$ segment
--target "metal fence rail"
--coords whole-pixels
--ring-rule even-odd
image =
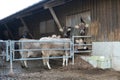
[[[9,41],[0,40],[0,57],[3,59],[1,60],[6,59],[6,61],[8,61],[10,56],[8,55],[10,55],[9,52]]]
[[[73,49],[73,53],[88,53],[92,52],[92,47],[91,36],[73,36],[72,39],[73,45],[72,49],[73,47],[72,51]],[[84,50],[77,50],[76,51],[75,46],[86,46],[91,48],[87,50],[82,49]],[[87,43],[85,44],[78,44],[75,42],[76,38],[77,40],[82,39],[84,41],[85,39]],[[88,42],[88,40],[89,40],[89,41]]]
[[[71,40],[69,41],[64,40],[58,41],[59,40],[55,41],[56,40],[51,41],[47,41],[33,40],[20,40],[18,41],[12,41],[8,42],[10,43],[10,71],[14,71],[12,70],[13,66],[13,61],[29,60],[34,60],[43,59],[47,58],[48,60],[48,57],[43,57],[39,56],[41,57],[37,57],[29,58],[30,57],[22,58],[15,58],[15,54],[18,54],[15,52],[19,52],[20,51],[24,53],[25,52],[33,51],[34,53],[35,55],[36,53],[34,51],[38,52],[36,51],[46,50],[53,50],[66,51],[66,50],[70,52],[70,55],[66,57],[68,58],[72,58],[73,62],[74,65],[74,53],[72,51],[72,47],[73,45]],[[45,49],[38,48],[24,49],[23,47],[25,43],[40,43],[38,44],[47,43],[54,43],[55,42],[60,44],[63,43],[61,44],[65,43],[69,43],[70,47],[69,45],[69,48],[64,47],[62,48],[43,48]],[[62,56],[52,56],[54,57],[49,57],[49,59],[62,58],[64,57]],[[15,49],[15,45],[17,44],[21,44],[21,48],[19,49]]]
[[[24,52],[25,51],[35,51],[48,50],[59,50],[66,51],[64,50],[70,51],[70,55],[67,57],[71,57],[73,54],[71,48],[72,50],[71,45],[72,47],[72,42],[70,41],[46,41],[32,40],[23,40],[25,41],[21,40],[22,41],[11,41],[11,45],[9,46],[11,46],[11,50],[10,50],[12,54],[12,59],[13,61],[17,60],[21,60],[23,59],[15,59],[15,54],[14,56],[15,52],[20,51]],[[46,43],[56,42],[59,43],[69,43],[70,45],[70,47],[68,48],[48,48],[40,49],[42,48],[32,49],[33,48],[29,49],[24,49],[24,48],[19,49],[15,49],[15,44],[17,43],[21,43],[22,44],[22,48],[24,43],[38,43],[42,44],[43,42]],[[28,58],[22,60],[30,60],[42,59],[45,57],[41,57],[39,58]],[[64,57],[57,56],[55,57],[50,57],[50,59],[55,58],[62,58]],[[36,53],[35,52],[35,54],[36,54]]]
[[[28,52],[30,51],[34,52],[35,55],[37,51],[38,52],[42,50],[46,50],[47,51],[52,50],[65,51],[69,51],[70,53],[70,55],[66,57],[68,58],[72,58],[72,62],[74,65],[74,53],[85,53],[89,52],[89,53],[93,50],[78,51],[75,50],[75,46],[81,46],[81,44],[76,44],[75,41],[76,37],[77,39],[80,38],[91,38],[91,36],[74,36],[73,35],[72,40],[68,40],[68,41],[63,39],[62,41],[62,39],[60,40],[47,41],[47,40],[42,41],[38,40],[18,40],[20,41],[16,40],[14,40],[2,41],[1,39],[0,43],[5,43],[6,47],[6,51],[5,49],[6,53],[5,55],[6,57],[6,61],[10,60],[10,71],[14,71],[12,70],[13,68],[13,61],[17,61],[28,60],[32,60],[47,59],[45,58],[49,59],[47,58],[52,59],[59,58],[63,58],[63,56],[57,56],[47,57],[43,57],[39,56],[41,57],[37,57],[29,58],[30,57],[22,58],[16,58],[15,55],[19,53],[16,52],[23,52],[24,55],[24,52]],[[63,43],[61,44],[65,43],[69,43],[70,47],[66,47],[58,48],[54,47],[56,48],[43,48],[45,49],[41,48],[31,48],[27,49],[26,47],[24,50],[24,44],[29,43],[27,44],[32,43],[40,43],[38,44],[47,43],[53,43],[55,42],[60,44]],[[90,43],[86,43],[88,44],[82,44],[82,46],[92,46],[92,44]],[[20,47],[19,49],[15,47],[16,45],[20,44],[22,44],[18,47]]]

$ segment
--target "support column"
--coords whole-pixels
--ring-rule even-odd
[[[58,26],[59,31],[62,32],[63,32],[62,26],[61,25],[54,11],[52,7],[47,8],[49,9],[55,21]]]
[[[4,24],[4,25],[6,28],[12,39],[14,39],[14,37],[11,31],[8,27],[7,24]]]
[[[29,31],[26,24],[23,19],[24,18],[20,18],[21,21],[24,26],[24,28],[25,30],[23,31]]]
[[[29,33],[29,30],[27,26],[22,17],[20,17],[20,19],[22,23],[24,26],[24,31],[28,31]],[[30,32],[29,35],[33,38],[34,38],[32,34]]]

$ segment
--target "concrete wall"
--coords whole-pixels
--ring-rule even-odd
[[[111,60],[111,67],[116,70],[119,71],[120,71],[120,42],[93,42],[93,50],[92,55],[97,56],[102,56],[109,57]]]

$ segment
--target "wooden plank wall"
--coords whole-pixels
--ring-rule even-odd
[[[120,39],[120,22],[119,24],[120,20],[120,13],[119,15],[120,11],[119,12],[120,8],[120,1],[118,0],[91,0],[91,19],[92,17],[91,21],[92,20],[90,32],[92,36],[93,36],[95,41],[119,41]],[[95,30],[95,34],[94,32]]]
[[[66,4],[59,7],[55,8],[57,14],[60,20],[64,27],[65,24],[66,16],[75,14],[83,12],[89,10],[91,15],[91,24],[89,30],[89,34],[91,34],[93,38],[93,41],[119,41],[120,39],[120,22],[119,24],[120,20],[120,0],[74,0]]]
[[[59,19],[61,24],[63,25],[61,26],[65,26],[66,22],[66,16],[75,14],[80,13],[86,11],[90,11],[91,19],[91,24],[89,30],[89,34],[91,34],[93,38],[92,37],[93,41],[119,41],[120,39],[120,22],[119,24],[120,20],[120,0],[72,0],[72,1],[60,6],[55,7],[54,9]],[[47,20],[45,16],[48,14],[50,15],[46,17],[48,17],[52,18],[49,12],[48,10],[45,14],[39,13],[33,16],[36,22],[35,24],[37,24],[32,26],[36,27],[35,28],[35,32],[32,33],[36,33],[33,35],[39,36],[39,34],[36,35],[37,32],[38,34],[39,33],[38,28],[37,26],[39,26],[40,20],[41,22],[44,18],[45,19]],[[31,26],[30,22],[28,22],[29,24],[27,25]],[[30,27],[32,31],[33,28],[34,27]],[[36,16],[38,15],[39,17]],[[42,17],[43,16],[45,17]]]
[[[41,37],[40,26],[40,22],[45,21],[47,21],[51,19],[52,17],[48,10],[45,10],[41,12],[36,12],[35,14],[25,17],[24,19],[27,24],[28,27],[31,33],[34,37],[35,39],[39,39]],[[49,27],[46,28],[49,30]],[[47,26],[47,23],[46,24]],[[47,34],[47,33],[46,32],[46,34]],[[45,34],[45,36],[46,36],[46,35]]]

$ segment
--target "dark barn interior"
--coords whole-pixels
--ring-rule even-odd
[[[32,38],[39,39],[40,37],[47,36],[54,34],[62,34],[59,30],[58,25],[56,22],[55,18],[53,16],[50,11],[51,7],[53,9],[61,26],[61,27],[68,26],[72,26],[74,27],[75,25],[80,23],[80,17],[82,17],[89,25],[89,29],[88,34],[93,36],[93,41],[119,41],[120,39],[120,32],[119,34],[120,26],[120,16],[119,12],[120,6],[120,1],[118,0],[43,0],[43,1],[32,6],[14,14],[1,20],[0,21],[0,39],[5,40],[11,39],[12,40],[18,40],[23,35],[25,31],[27,31],[33,36],[29,36]]]

